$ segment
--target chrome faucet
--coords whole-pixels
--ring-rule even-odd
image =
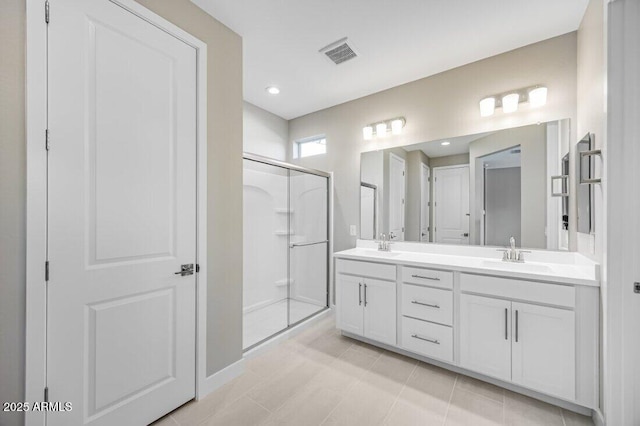
[[[378,250],[381,251],[390,251],[390,247],[391,243],[390,239],[391,237],[387,235],[383,233],[380,235],[381,239],[377,241],[378,245]]]
[[[499,251],[504,251],[502,260],[506,262],[524,263],[524,258],[523,253],[530,253],[530,251],[522,250],[518,250],[516,247],[516,241],[515,237],[511,236],[509,240],[509,247],[505,249],[499,249]]]

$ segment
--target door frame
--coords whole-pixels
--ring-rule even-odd
[[[26,5],[26,91],[27,210],[26,217],[27,232],[26,265],[25,401],[43,401],[46,378],[46,300],[45,263],[47,259],[47,153],[45,146],[45,130],[48,126],[47,103],[47,24],[44,18],[45,0],[39,1],[28,1]],[[130,12],[195,49],[196,53],[196,103],[196,174],[196,263],[200,266],[196,277],[196,341],[195,396],[197,400],[207,393],[206,347],[207,289],[207,117],[207,45],[203,42],[133,0],[106,0]],[[25,414],[25,424],[30,425],[40,425],[45,423],[45,413],[30,411]],[[51,0],[51,19],[55,21],[55,0]],[[52,149],[55,149],[55,137],[52,142]]]
[[[433,178],[431,182],[432,190],[432,199],[430,200],[432,203],[432,221],[434,230],[429,232],[432,238],[432,242],[437,243],[437,211],[436,207],[437,199],[437,187],[436,182],[437,177],[436,175],[437,171],[448,169],[460,168],[467,167],[470,171],[470,164],[456,164],[458,165],[443,166],[435,167],[431,168],[431,177]]]
[[[423,216],[423,203],[422,196],[424,192],[423,185],[425,185],[425,173],[426,175],[427,181],[426,195],[427,193],[428,200],[426,208],[428,220],[427,218],[427,238],[426,242],[430,242],[432,234],[430,220],[431,222],[431,167],[425,163],[421,163],[420,174],[420,189],[421,187],[420,211],[418,236],[418,240],[423,243],[422,236],[422,229],[424,228],[424,224],[422,222]]]

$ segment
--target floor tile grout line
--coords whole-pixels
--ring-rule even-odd
[[[459,376],[459,373],[454,380],[454,386],[453,384],[451,392],[450,394],[446,412],[443,421],[442,425],[444,426],[446,424],[448,416],[450,410],[451,402],[453,398],[454,391],[455,391]]]
[[[385,423],[387,419],[391,414],[399,399],[405,389],[407,385],[407,384],[417,369],[419,364],[417,361],[404,383],[400,391],[394,400],[393,404],[392,404],[387,413],[383,419],[382,424],[386,424]]]

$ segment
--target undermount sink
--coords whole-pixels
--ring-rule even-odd
[[[386,258],[392,258],[400,255],[400,253],[398,252],[392,252],[373,250],[362,250],[362,253],[368,256]]]
[[[491,268],[504,270],[518,272],[545,273],[553,272],[551,268],[545,265],[528,263],[507,262],[495,260],[484,260],[481,264],[482,266]]]

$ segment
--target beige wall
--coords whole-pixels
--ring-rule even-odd
[[[606,158],[607,141],[606,128],[606,81],[607,77],[606,44],[606,3],[602,0],[590,0],[586,11],[578,31],[577,46],[577,101],[577,135],[570,147],[572,160],[575,159],[575,143],[588,132],[595,133],[595,147],[603,150],[603,158]],[[606,301],[608,293],[606,251],[607,232],[606,227],[606,171],[596,165],[596,173],[604,176],[604,185],[594,185],[594,209],[595,213],[594,236],[577,233],[577,250],[601,263],[601,301]],[[601,322],[600,383],[601,387],[600,398],[600,406],[605,415],[605,385],[604,373],[608,368],[608,362],[604,355],[609,341],[605,332],[608,328],[608,309],[606,304],[601,303]],[[576,193],[576,184],[574,180],[571,189],[572,193]],[[575,161],[572,161],[575,173]],[[573,199],[573,207],[577,208]]]
[[[25,0],[2,0],[0,7],[0,402],[11,401],[17,402],[24,400],[25,316],[25,275],[26,225],[25,221],[26,183],[25,109],[25,36]],[[23,424],[21,413],[6,413],[0,410],[0,424],[6,426]]]
[[[294,160],[289,156],[290,160],[305,166],[334,172],[335,191],[334,208],[334,246],[336,251],[355,246],[355,237],[349,237],[349,225],[359,223],[359,162],[360,152],[490,131],[571,117],[575,127],[576,103],[576,32],[564,35],[470,64],[289,121],[289,138],[293,140],[316,134],[327,134],[327,155]],[[478,103],[484,96],[542,83],[549,88],[548,104],[542,108],[533,111],[525,105],[515,114],[504,114],[499,111],[492,117],[480,118]],[[407,122],[402,135],[364,141],[362,137],[362,127],[369,123],[400,115],[406,117]]]
[[[251,153],[283,161],[286,159],[288,144],[288,121],[278,116],[245,101],[243,105],[243,146],[244,152]]]
[[[206,43],[208,47],[208,105],[208,211],[209,217],[207,225],[208,259],[207,354],[207,374],[210,375],[242,358],[242,162],[243,140],[242,131],[243,121],[242,86],[242,38],[187,0],[137,0],[143,5]]]

